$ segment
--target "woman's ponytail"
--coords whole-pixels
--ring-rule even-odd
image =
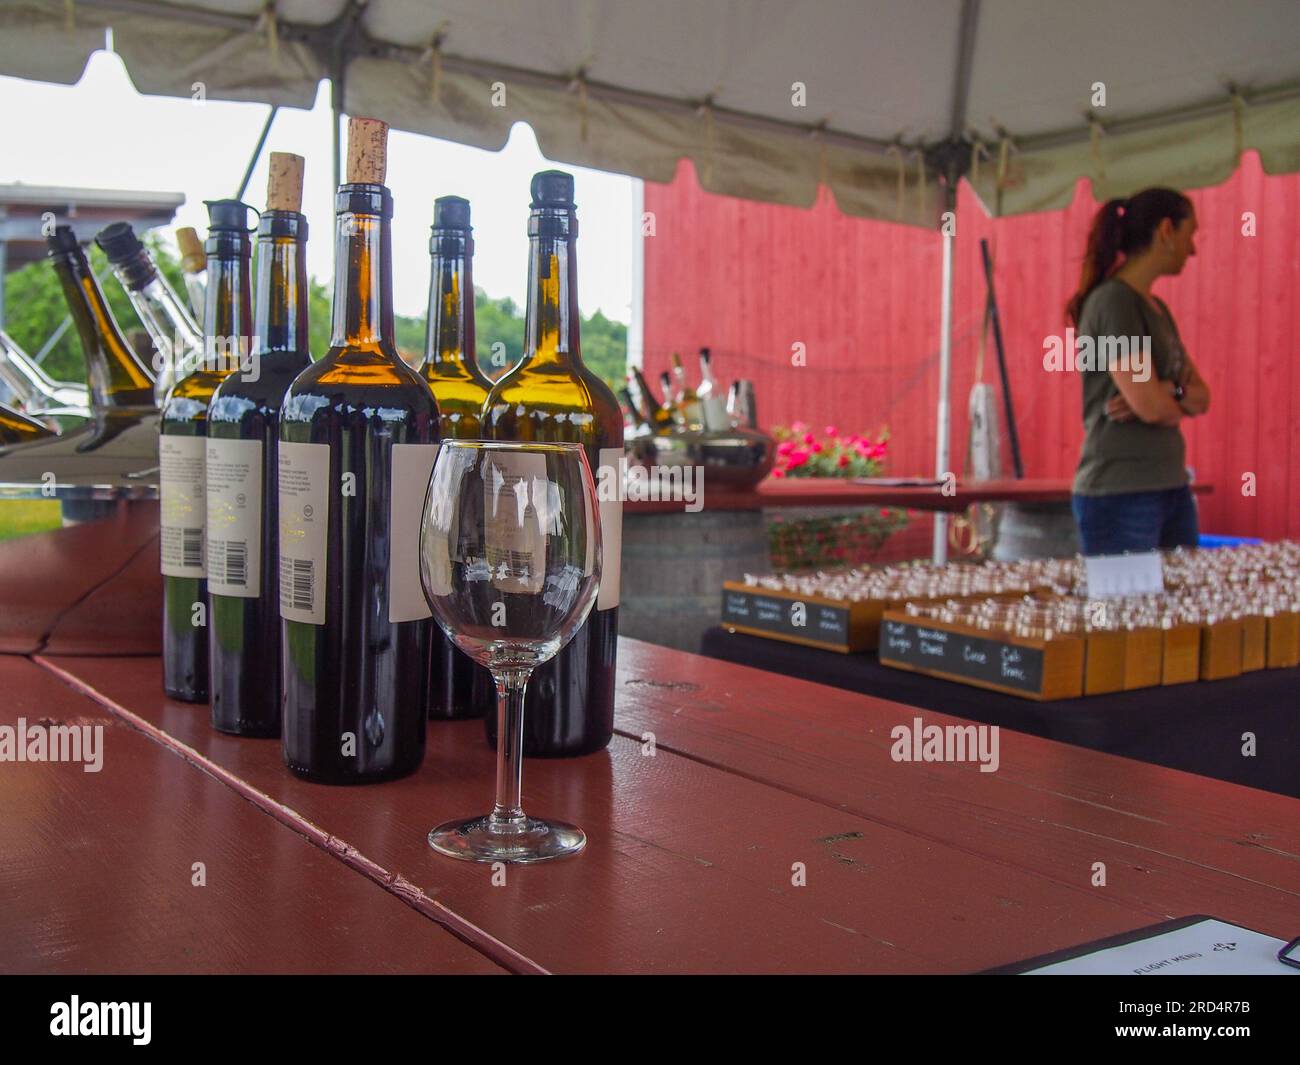
[[[1192,203],[1183,194],[1169,188],[1149,188],[1128,199],[1111,199],[1102,206],[1095,217],[1089,234],[1078,287],[1066,307],[1066,316],[1070,324],[1077,327],[1086,299],[1115,269],[1121,255],[1129,255],[1143,250],[1151,244],[1157,227],[1163,219],[1170,218],[1176,226],[1192,213]]]

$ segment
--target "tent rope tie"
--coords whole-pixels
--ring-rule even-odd
[[[914,150],[917,160],[919,217],[924,218],[926,214],[928,196],[927,195],[927,176],[924,151],[921,147]]]
[[[272,60],[278,59],[278,29],[275,0],[267,0],[253,28],[253,33],[265,32],[267,49],[269,55]]]
[[[1106,177],[1106,171],[1101,149],[1101,139],[1105,132],[1100,120],[1090,113],[1088,117],[1090,134],[1090,152],[1095,169],[1096,176],[1099,181],[1104,181]]]
[[[65,32],[72,32],[76,29],[75,4],[74,0],[64,0],[64,24]]]
[[[996,177],[995,214],[1001,216],[1003,212],[1003,194],[1006,187],[1009,171],[1009,164],[1012,142],[1009,134],[1002,130],[999,142],[998,159]]]
[[[906,172],[904,156],[900,141],[890,145],[885,154],[894,156],[897,161],[897,182],[896,219],[901,221],[904,214],[904,207]]]
[[[429,82],[430,103],[436,108],[440,106],[440,101],[442,77],[442,37],[440,33],[433,40],[426,50],[430,65]]]
[[[992,159],[987,147],[979,139],[974,139],[971,144],[971,155],[969,169],[969,181],[972,186],[978,188],[980,177],[981,159]]]
[[[703,181],[704,185],[710,184],[712,180],[715,149],[715,136],[713,106],[713,98],[712,94],[702,102],[697,110],[697,114],[704,120],[705,126],[706,152]]]
[[[588,140],[588,115],[589,93],[585,69],[580,69],[571,80],[568,87],[570,91],[576,92],[578,99],[580,134],[580,141],[585,145]]]
[[[1246,101],[1240,90],[1235,86],[1230,86],[1233,119],[1234,167],[1239,161],[1244,149],[1244,114]]]

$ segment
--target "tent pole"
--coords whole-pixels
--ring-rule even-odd
[[[941,285],[941,308],[939,366],[939,390],[936,417],[936,458],[935,477],[943,481],[950,472],[950,407],[951,345],[954,273],[953,258],[955,235],[955,198],[949,190],[948,209],[953,214],[941,227],[943,243]],[[948,515],[943,511],[935,513],[932,560],[937,566],[947,563],[948,541]]]

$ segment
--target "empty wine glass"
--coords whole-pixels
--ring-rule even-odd
[[[498,724],[496,803],[491,814],[441,823],[428,836],[432,848],[451,857],[477,861],[536,862],[578,852],[585,846],[585,833],[571,824],[526,817],[521,806],[524,692],[532,670],[556,655],[581,627],[596,600],[601,568],[600,524],[591,469],[581,444],[443,441],[432,475],[421,528],[421,577],[426,597],[441,628],[460,649],[491,671],[496,684]]]

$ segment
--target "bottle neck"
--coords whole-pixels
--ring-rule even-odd
[[[231,373],[247,362],[252,331],[252,311],[250,266],[251,244],[247,233],[224,231],[209,237],[207,267],[208,278],[204,319],[205,355],[204,368],[219,373]]]
[[[391,290],[391,239],[389,209],[358,209],[376,207],[380,199],[387,203],[387,192],[380,186],[341,186],[336,217],[336,273],[334,297],[332,348],[384,356],[397,361]]]
[[[575,370],[582,366],[579,337],[580,325],[577,298],[576,222],[570,212],[536,209],[530,219],[530,250],[526,328],[524,346],[524,364],[532,366],[559,366]]]
[[[81,340],[87,364],[87,381],[93,408],[98,411],[108,408],[154,406],[154,377],[125,339],[82,250],[77,249],[53,257],[53,264],[61,282],[69,309]]]
[[[469,241],[463,234],[447,234],[434,237],[434,249],[431,256],[431,278],[423,372],[426,377],[480,378],[476,358],[474,292],[472,274],[472,255]]]
[[[284,212],[266,212],[259,225],[256,288],[256,308],[253,333],[259,351],[301,354],[309,362],[309,309],[306,252],[306,224],[301,215]]]

